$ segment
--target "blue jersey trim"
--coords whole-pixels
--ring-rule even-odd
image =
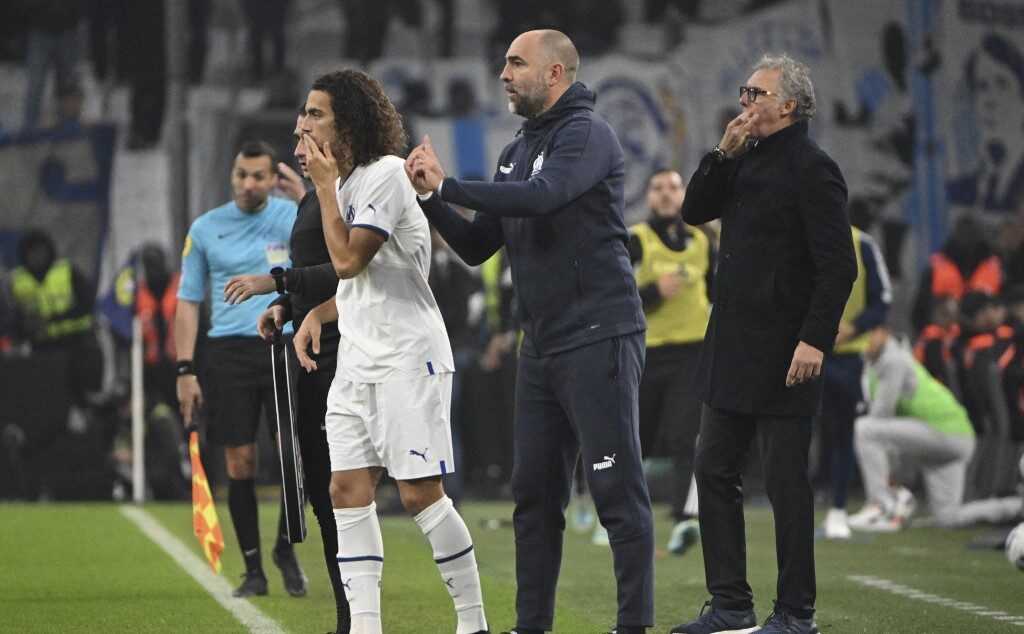
[[[474,547],[472,544],[467,548],[460,552],[450,556],[435,559],[435,564],[440,564],[448,562],[454,560],[463,556],[473,551]]]
[[[377,561],[382,562],[384,561],[383,557],[378,556],[374,556],[366,555],[368,556],[350,557],[336,557],[336,561],[339,563],[345,563],[363,561]]]

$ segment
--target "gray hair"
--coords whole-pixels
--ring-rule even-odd
[[[778,100],[780,107],[787,99],[794,99],[797,103],[794,113],[797,121],[810,120],[816,111],[816,103],[813,85],[810,79],[808,68],[791,58],[785,52],[780,55],[765,55],[753,66],[753,72],[761,69],[780,71],[779,88],[781,94]]]

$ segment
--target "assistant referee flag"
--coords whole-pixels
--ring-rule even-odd
[[[220,524],[215,509],[209,484],[200,458],[198,438],[198,431],[191,430],[188,443],[192,472],[192,491],[193,523],[194,531],[204,553],[213,570],[219,573],[221,567],[220,556],[224,548],[224,540]]]

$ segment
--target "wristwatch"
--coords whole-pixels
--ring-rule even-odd
[[[283,294],[286,292],[285,283],[285,268],[278,266],[270,269],[270,276],[274,279],[276,290],[279,294]]]
[[[719,146],[715,146],[711,152],[711,153],[716,163],[721,163],[729,159],[725,152]]]

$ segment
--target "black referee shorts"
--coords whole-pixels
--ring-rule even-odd
[[[202,387],[204,394],[208,441],[231,447],[254,443],[262,409],[272,436],[276,436],[274,386],[270,344],[257,337],[225,337],[212,339],[207,342]]]

